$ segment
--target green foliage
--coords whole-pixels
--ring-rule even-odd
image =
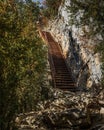
[[[44,84],[43,85],[44,79],[44,75],[46,71],[46,49],[43,44],[37,33],[36,24],[37,19],[38,21],[39,6],[29,0],[25,2],[21,1],[10,0],[6,0],[4,1],[0,1],[0,130],[8,130],[12,128],[13,120],[14,117],[17,113],[30,111],[36,109],[36,106],[38,102],[42,98],[41,93],[41,88]]]
[[[58,9],[63,0],[45,0],[44,3],[44,4],[46,7],[44,10],[44,15],[49,18],[54,18],[58,13]]]
[[[102,0],[82,0],[84,1],[78,0],[70,0],[70,6],[69,6],[66,8],[70,11],[71,15],[70,14],[71,20],[68,22],[73,25],[73,24],[79,27],[81,27],[88,26],[89,30],[90,31],[85,34],[90,38],[92,38],[98,36],[96,37],[101,37],[99,41],[100,41],[96,47],[98,48],[96,50],[101,53],[102,57],[101,60],[102,58],[102,71],[104,74],[104,1]],[[104,75],[103,73],[103,77],[102,81],[104,79]]]

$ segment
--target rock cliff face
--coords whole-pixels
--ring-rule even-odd
[[[70,19],[70,12],[68,11],[66,6],[70,5],[70,0],[65,0],[65,3],[59,7],[59,11],[58,16],[55,20],[49,22],[49,25],[48,29],[54,37],[61,47],[66,60],[72,71],[73,77],[75,78],[76,82],[77,85],[82,88],[96,86],[94,85],[99,85],[99,84],[101,81],[101,67],[100,56],[99,54],[94,52],[94,47],[99,41],[100,37],[94,36],[96,37],[92,38],[89,39],[84,32],[83,29],[84,27],[84,30],[88,31],[88,27],[86,26],[79,28],[74,25],[71,26],[69,23]]]

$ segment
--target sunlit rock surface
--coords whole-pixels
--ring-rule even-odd
[[[58,17],[54,20],[49,22],[49,26],[47,30],[50,31],[56,40],[60,45],[67,62],[71,69],[73,74],[74,79],[75,78],[77,86],[83,87],[88,86],[86,87],[91,87],[95,85],[99,85],[101,81],[101,67],[100,56],[99,54],[94,52],[94,48],[97,43],[99,43],[99,40],[102,38],[99,36],[95,36],[94,38],[90,39],[86,36],[83,30],[83,28],[87,31],[89,31],[88,27],[86,26],[83,27],[81,28],[76,27],[75,25],[71,26],[69,22],[70,20],[70,13],[67,8],[66,6],[70,5],[70,0],[66,0],[64,4],[60,6],[59,11]],[[82,14],[80,13],[79,13],[80,15]]]

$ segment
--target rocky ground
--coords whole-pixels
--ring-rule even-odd
[[[39,104],[39,109],[41,110],[34,112],[34,111],[29,113],[21,114],[16,118],[16,125],[18,129],[19,130],[104,130],[104,91],[102,91],[98,94],[94,94],[93,92],[86,91],[84,92],[80,91],[74,92],[64,91],[56,89],[52,89],[52,97],[48,100],[46,102],[42,103]]]

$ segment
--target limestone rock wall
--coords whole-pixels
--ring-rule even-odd
[[[49,26],[48,29],[60,45],[67,62],[70,67],[72,71],[72,73],[77,85],[83,88],[87,86],[88,87],[90,87],[96,84],[97,86],[101,81],[101,67],[100,56],[99,54],[94,52],[94,47],[99,41],[99,39],[100,37],[95,36],[95,38],[90,39],[84,34],[83,29],[84,28],[79,28],[73,25],[74,26],[70,26],[69,22],[70,20],[70,15],[69,17],[70,12],[66,9],[66,4],[67,6],[70,4],[70,0],[66,0],[64,4],[60,6],[59,11],[58,17],[54,20],[49,22]],[[86,26],[83,27],[87,30],[88,30],[88,27]]]

